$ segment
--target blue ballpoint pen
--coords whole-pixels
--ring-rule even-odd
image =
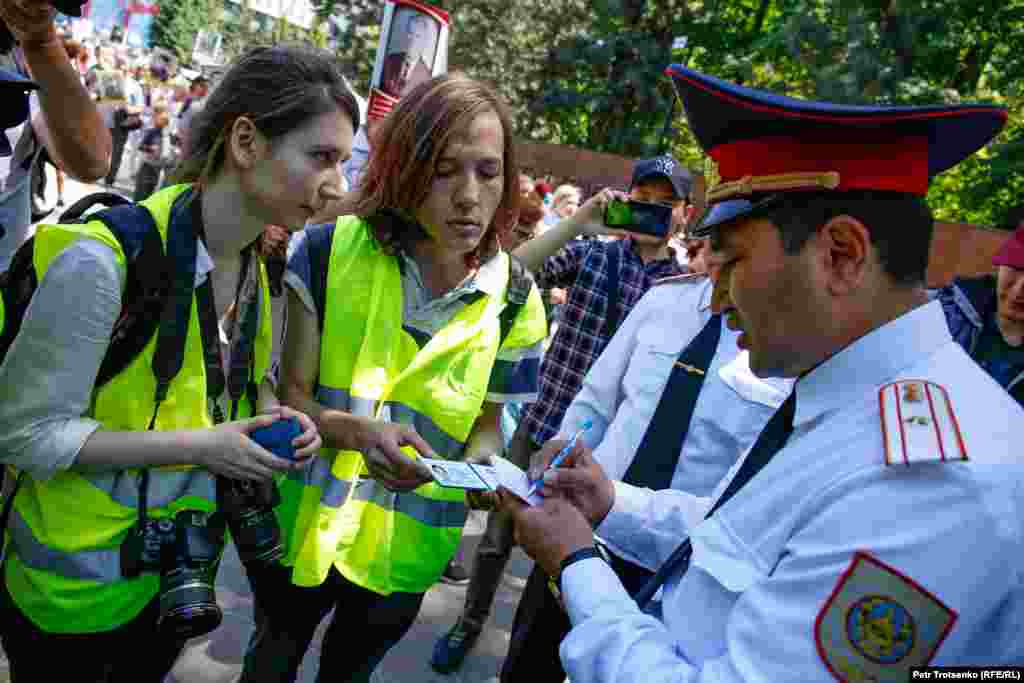
[[[549,470],[560,466],[575,447],[580,437],[593,426],[592,420],[586,420],[583,424],[580,429],[576,431],[566,446],[561,449],[545,470],[545,472]],[[540,478],[530,484],[528,495],[533,495],[543,481],[543,473]]]

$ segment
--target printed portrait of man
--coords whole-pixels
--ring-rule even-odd
[[[411,8],[399,6],[394,16],[381,78],[381,88],[385,93],[394,97],[401,97],[420,83],[427,80],[431,77],[440,28],[438,23],[430,17]]]

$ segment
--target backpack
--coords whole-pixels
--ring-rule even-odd
[[[327,277],[335,224],[320,224],[307,228],[307,242],[311,267],[311,295],[316,306],[319,329],[322,334],[325,317]],[[514,325],[514,321],[520,310],[527,302],[533,282],[532,278],[523,264],[509,253],[510,261],[509,283],[507,290],[507,305],[501,312],[499,318],[501,332],[499,344],[503,343]]]
[[[100,192],[88,195],[77,201],[62,214],[58,223],[65,224],[100,220],[118,240],[125,254],[127,266],[126,284],[122,299],[122,309],[112,331],[111,343],[101,364],[95,385],[99,388],[124,369],[143,349],[157,330],[169,288],[169,274],[159,230],[149,210],[113,193]],[[13,257],[8,271],[0,275],[0,284],[4,313],[3,329],[0,333],[0,361],[2,361],[21,328],[23,318],[38,285],[34,264],[34,235],[20,246]],[[96,205],[112,207],[86,216],[86,212]]]
[[[157,403],[163,400],[171,381],[181,369],[195,274],[195,247],[190,250],[187,237],[182,250],[178,233],[169,230],[168,245],[170,253],[166,255],[159,229],[150,211],[115,193],[101,192],[84,196],[61,215],[58,224],[81,223],[100,219],[118,241],[126,257],[126,281],[121,311],[112,331],[111,342],[103,359],[94,386],[94,390],[108,382],[135,359],[159,330],[153,366],[157,381]],[[16,250],[8,271],[0,274],[0,291],[5,312],[0,340],[0,363],[17,336],[26,311],[39,282],[34,266],[34,235]],[[4,536],[14,499],[24,478],[24,472],[19,472],[10,485],[6,480],[7,467],[0,467],[0,494],[6,494],[0,509],[0,558],[3,558]],[[111,208],[86,215],[95,204]],[[174,264],[177,259],[187,266],[178,269]]]

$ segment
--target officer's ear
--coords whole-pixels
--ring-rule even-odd
[[[819,252],[825,272],[828,290],[832,295],[841,296],[857,292],[862,286],[871,269],[873,260],[870,231],[858,218],[843,214],[831,219],[818,230]]]
[[[232,124],[228,133],[226,153],[235,167],[242,170],[249,170],[266,155],[269,148],[269,142],[265,137],[256,127],[253,121],[248,116],[240,116]]]

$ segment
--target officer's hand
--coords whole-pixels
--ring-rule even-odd
[[[205,467],[211,471],[234,479],[251,480],[270,480],[275,473],[303,468],[309,462],[296,462],[276,456],[263,448],[247,436],[251,432],[270,425],[279,419],[278,414],[269,414],[222,424],[212,429],[195,430],[186,434],[187,445],[192,451],[195,464]]]
[[[0,0],[0,17],[8,27],[15,38],[23,47],[30,47],[56,40],[56,32],[54,21],[56,10],[47,0]]]
[[[563,559],[577,550],[594,546],[593,529],[582,513],[566,500],[555,497],[549,498],[538,506],[529,506],[503,487],[498,490],[499,508],[512,516],[515,527],[515,540],[524,550],[551,577],[558,577]]]
[[[528,473],[528,477],[531,482],[538,480],[543,474],[557,454],[564,448],[568,441],[563,439],[547,441],[542,448],[531,455]]]
[[[576,223],[579,233],[590,236],[606,235],[621,236],[627,236],[627,231],[610,228],[605,225],[605,211],[610,200],[614,198],[627,201],[628,195],[609,188],[605,188],[590,198],[568,219]]]
[[[423,463],[406,455],[400,448],[411,445],[422,457],[437,458],[436,454],[421,436],[411,426],[368,419],[359,421],[359,432],[356,436],[357,449],[362,453],[370,476],[378,481],[390,490],[400,492],[409,491],[433,480],[432,474]]]
[[[543,485],[540,490],[541,495],[546,497],[554,495],[563,496],[583,513],[592,525],[596,527],[600,524],[613,506],[615,498],[615,490],[613,482],[609,479],[601,466],[594,460],[590,449],[578,444],[560,467],[549,470],[543,474]]]
[[[494,492],[488,491],[484,491],[466,490],[466,501],[467,505],[470,509],[488,511],[493,510],[497,504],[497,496]],[[491,453],[475,453],[466,456],[466,462],[473,464],[478,464],[487,466],[491,465]]]

